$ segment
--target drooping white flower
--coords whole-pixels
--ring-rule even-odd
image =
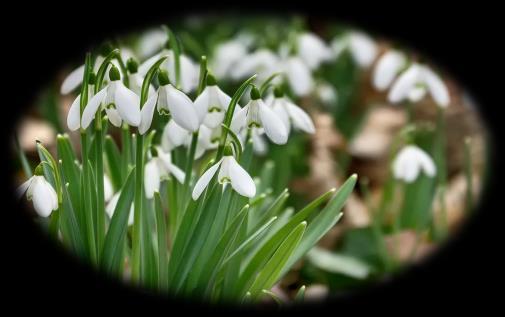
[[[336,59],[346,48],[350,52],[352,57],[356,64],[363,68],[369,67],[373,62],[376,56],[377,52],[377,46],[373,39],[364,33],[355,31],[351,31],[343,36],[342,38],[337,38],[333,40],[331,44],[334,54]]]
[[[160,83],[160,86],[155,94],[150,96],[142,108],[141,113],[142,118],[139,127],[139,133],[144,134],[150,128],[152,121],[154,112],[154,108],[157,104],[157,109],[159,113],[170,114],[174,121],[183,128],[190,131],[197,131],[199,127],[199,122],[197,113],[191,100],[185,93],[172,86],[165,71],[160,71],[158,78]]]
[[[193,200],[197,200],[208,185],[211,180],[218,170],[219,168],[218,179],[219,184],[226,184],[230,183],[232,187],[238,194],[251,198],[256,194],[256,187],[254,182],[250,175],[240,165],[235,159],[230,151],[225,151],[225,155],[215,164],[208,169],[199,179],[195,185],[192,195]]]
[[[32,200],[34,208],[38,215],[42,217],[48,217],[53,211],[58,209],[58,200],[57,193],[49,182],[41,175],[34,175],[18,187],[17,192],[18,197],[21,197],[26,191],[26,196],[28,200]]]
[[[172,120],[170,120],[163,130],[161,141],[161,146],[164,152],[168,152],[181,145],[188,146],[191,144],[193,133],[184,129],[178,125]],[[218,145],[218,141],[221,128],[219,127],[211,130],[202,124],[199,129],[197,144],[195,152],[195,159],[200,158],[207,150],[216,149]],[[216,137],[215,133],[218,133]]]
[[[428,67],[414,62],[410,67],[399,76],[390,89],[388,96],[388,100],[392,103],[398,103],[408,98],[418,100],[424,96],[423,89],[430,94],[433,99],[438,106],[444,108],[448,106],[450,102],[450,98],[448,90],[441,78]]]
[[[306,32],[299,35],[297,40],[298,48],[298,54],[307,66],[312,70],[317,69],[320,65],[320,64],[329,60],[332,58],[333,54],[330,47],[319,37],[313,33]]]
[[[83,128],[87,128],[95,116],[96,112],[105,109],[110,122],[116,127],[120,127],[123,120],[131,126],[138,126],[140,123],[140,103],[139,96],[125,86],[120,80],[119,72],[116,67],[112,67],[110,71],[110,83],[90,99],[83,112],[81,121],[81,125]]]
[[[287,128],[282,121],[273,110],[268,107],[260,98],[260,93],[254,86],[251,91],[251,99],[247,105],[239,111],[237,113],[232,120],[231,129],[239,132],[243,129],[252,128],[252,127],[263,128],[266,134],[273,143],[280,144],[286,144],[288,137],[288,132]]]
[[[277,71],[280,67],[279,62],[280,64],[279,58],[276,54],[271,51],[267,49],[260,49],[246,55],[237,62],[231,70],[230,74],[232,79],[239,80],[250,76],[256,73],[258,81],[264,80]]]
[[[275,96],[271,104],[270,105],[274,111],[282,121],[286,128],[289,134],[291,127],[291,123],[293,124],[294,128],[311,134],[315,132],[315,127],[313,122],[309,115],[302,109],[289,100],[277,86],[274,92]]]
[[[311,71],[307,65],[303,62],[301,58],[295,56],[291,56],[286,59],[283,64],[283,70],[285,73],[289,84],[295,95],[300,96],[306,96],[313,90],[314,86],[314,82]]]
[[[189,57],[184,54],[180,54],[180,87],[183,92],[189,93],[196,89],[198,85],[199,73],[199,68]],[[166,60],[160,65],[160,69],[167,70],[170,82],[176,83],[176,69],[175,56],[172,50],[164,49],[161,52],[148,59],[140,65],[138,71],[141,76],[145,76],[149,69],[163,56],[167,56]]]
[[[402,52],[395,50],[390,50],[380,57],[374,70],[373,75],[373,84],[375,88],[380,91],[386,90],[391,84],[400,71],[406,66],[407,60],[406,56]]]
[[[241,41],[237,40],[230,40],[217,45],[214,51],[212,62],[212,69],[215,74],[220,78],[225,78],[229,76],[232,69],[238,61],[240,61],[247,53],[247,47]]]
[[[197,98],[194,103],[199,118],[199,122],[211,129],[215,128],[222,123],[229,105],[232,98],[222,91],[217,85],[215,78],[211,74],[207,74],[207,86]],[[236,105],[235,112],[242,108],[238,105]]]
[[[68,112],[67,117],[67,125],[70,131],[74,131],[78,130],[81,126],[80,105],[81,97],[80,93],[74,100],[71,105]],[[94,95],[94,85],[89,85],[88,88],[88,100],[90,100]]]
[[[117,205],[121,192],[120,191],[115,194],[112,197],[108,203],[105,208],[105,210],[109,217],[110,219],[114,215],[115,209]],[[133,225],[134,219],[134,203],[132,202],[129,213],[128,222],[129,226]]]
[[[145,165],[144,180],[144,187],[146,196],[149,200],[153,198],[155,192],[159,192],[160,184],[162,180],[168,178],[169,175],[173,175],[180,183],[184,183],[185,173],[171,162],[171,157],[170,153],[166,153],[158,146],[155,151],[157,156],[153,156]]]
[[[424,151],[418,147],[413,145],[407,145],[399,152],[394,160],[392,165],[394,177],[409,183],[414,182],[422,171],[429,177],[434,177],[436,173],[436,167],[431,157]]]

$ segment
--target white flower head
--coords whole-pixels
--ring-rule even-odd
[[[201,123],[211,129],[218,127],[223,121],[230,102],[232,98],[225,93],[217,86],[216,81],[213,75],[209,74],[207,76],[207,86],[197,98],[194,103],[200,123]],[[237,105],[234,111],[238,111],[241,107]]]
[[[237,193],[243,196],[251,198],[255,196],[256,192],[256,187],[254,182],[250,175],[240,165],[235,159],[229,146],[225,150],[225,155],[215,164],[208,169],[199,179],[195,185],[192,195],[193,200],[197,200],[208,185],[218,170],[219,168],[218,179],[217,179],[219,183],[225,185],[229,183]]]
[[[300,57],[308,67],[312,70],[317,69],[320,65],[320,64],[329,60],[332,58],[333,54],[330,47],[319,37],[313,33],[306,32],[299,35],[297,43],[298,44],[297,51]]]
[[[337,57],[345,50],[349,50],[350,54],[357,65],[363,68],[369,67],[373,62],[376,56],[377,52],[377,45],[372,38],[364,33],[355,31],[351,31],[343,36],[343,38],[337,38],[333,40],[331,45],[334,53],[334,56]]]
[[[402,52],[395,50],[390,50],[381,56],[376,65],[373,74],[373,84],[375,88],[379,91],[383,91],[387,89],[391,84],[400,71],[406,66],[407,60],[406,56]]]
[[[429,177],[434,177],[436,173],[436,168],[432,159],[425,151],[414,145],[408,145],[401,149],[394,160],[392,165],[394,177],[404,181],[407,183],[411,183],[415,181],[422,171]]]
[[[271,107],[281,120],[287,129],[288,133],[289,133],[291,129],[291,124],[296,129],[312,134],[315,132],[315,127],[313,122],[309,115],[301,108],[289,100],[284,94],[280,87],[276,87],[274,91],[275,98],[272,100]]]
[[[155,192],[159,192],[160,186],[161,181],[169,177],[169,175],[173,175],[180,183],[184,183],[185,173],[171,162],[171,157],[170,153],[166,153],[159,147],[151,149],[154,153],[151,159],[147,162],[145,166],[144,179],[144,187],[146,196],[149,200],[153,198]]]
[[[283,69],[286,76],[289,84],[291,88],[296,96],[306,96],[313,90],[314,86],[314,82],[310,68],[305,64],[301,58],[295,56],[291,56],[286,59],[283,64]]]
[[[212,63],[212,68],[215,74],[220,78],[225,78],[230,76],[230,73],[235,65],[247,54],[247,48],[245,44],[241,41],[237,40],[230,40],[217,45],[214,51]]]
[[[237,80],[245,78],[250,76],[254,74],[258,75],[257,79],[261,81],[267,78],[273,73],[279,70],[279,58],[276,54],[271,51],[267,49],[260,49],[252,53],[246,55],[237,62],[231,70],[230,74],[232,79]]]
[[[171,85],[166,71],[161,70],[159,73],[158,80],[159,78],[160,86],[156,93],[150,96],[142,108],[141,113],[142,118],[139,128],[139,133],[142,134],[146,133],[150,127],[152,122],[155,105],[160,114],[170,114],[173,120],[181,127],[189,131],[196,132],[199,127],[199,119],[193,103],[189,97],[185,93]]]
[[[111,81],[108,85],[91,98],[85,108],[82,115],[81,124],[82,128],[87,128],[95,117],[96,112],[105,109],[110,122],[116,127],[120,127],[123,120],[131,126],[138,126],[140,123],[140,103],[139,96],[125,86],[120,80],[119,71],[114,65],[110,70],[109,75]]]
[[[243,129],[256,127],[257,128],[262,128],[271,141],[277,144],[286,144],[288,137],[288,129],[275,112],[266,105],[260,97],[260,93],[256,87],[253,87],[251,91],[251,99],[247,105],[239,111],[237,113],[234,117],[231,124],[231,130],[239,132]]]
[[[441,78],[428,67],[414,62],[409,68],[402,73],[394,83],[388,95],[388,100],[392,103],[398,103],[406,99],[414,100],[418,100],[423,97],[425,92],[428,92],[438,106],[444,108],[448,106],[450,102],[450,98],[448,90]]]
[[[56,192],[52,186],[41,174],[42,169],[39,165],[34,176],[30,177],[28,180],[18,187],[17,192],[18,197],[20,197],[26,192],[27,199],[32,201],[35,210],[39,216],[44,217],[48,217],[53,211],[58,209],[58,198]]]

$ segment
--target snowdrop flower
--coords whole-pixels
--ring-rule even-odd
[[[127,60],[127,64],[126,66],[128,70],[129,86],[130,89],[138,95],[140,96],[144,79],[142,75],[138,73],[138,63],[132,58],[131,58]],[[151,84],[149,87],[149,95],[151,95],[155,93],[155,89]]]
[[[274,90],[274,95],[275,97],[271,103],[271,107],[281,120],[289,133],[291,129],[291,121],[294,127],[294,128],[311,134],[315,133],[315,128],[311,118],[305,111],[298,106],[291,102],[284,94],[280,87],[276,87]]]
[[[68,112],[67,117],[67,125],[70,131],[74,131],[78,130],[81,126],[80,103],[81,95],[79,94],[74,100],[71,105]],[[91,99],[94,95],[94,82],[95,78],[93,74],[89,80],[90,82],[88,86],[88,98]]]
[[[192,132],[186,130],[179,126],[172,120],[170,120],[163,130],[161,141],[161,146],[164,152],[168,152],[181,145],[189,146],[192,139]],[[217,148],[221,129],[220,126],[212,130],[203,125],[200,125],[197,143],[195,154],[195,159],[199,158],[208,150]]]
[[[28,200],[32,200],[34,208],[38,215],[42,217],[48,217],[53,211],[58,209],[58,198],[56,192],[52,186],[42,175],[42,168],[40,164],[36,169],[34,175],[28,179],[28,180],[18,187],[17,192],[18,197],[21,197],[26,191],[26,196]]]
[[[338,95],[336,90],[332,85],[328,83],[323,82],[317,84],[316,87],[315,91],[314,91],[316,96],[320,101],[326,105],[336,105],[338,100]]]
[[[264,129],[260,128],[253,127],[249,129],[245,129],[241,130],[240,135],[239,133],[241,143],[244,148],[244,143],[246,142],[248,133],[249,133],[253,143],[253,152],[256,154],[261,156],[266,154],[268,150],[268,144],[265,139],[264,136]]]
[[[140,122],[139,96],[129,89],[121,82],[118,67],[112,66],[109,72],[110,83],[90,99],[83,112],[82,117],[81,126],[86,129],[94,118],[97,111],[101,111],[102,105],[106,112],[110,122],[116,127],[120,127],[123,120],[131,126],[138,126]]]
[[[402,52],[395,50],[391,50],[382,55],[378,61],[373,73],[373,84],[375,88],[379,91],[383,91],[387,89],[391,84],[400,71],[406,66],[407,60],[406,56]]]
[[[189,57],[184,54],[180,54],[180,87],[183,92],[189,93],[196,89],[198,85],[199,73],[199,68]],[[166,60],[160,65],[160,68],[168,72],[170,82],[174,83],[176,82],[175,63],[175,56],[172,50],[164,49],[161,52],[153,56],[140,65],[138,71],[141,76],[145,76],[148,70],[163,56],[167,56]]]
[[[422,98],[424,94],[423,90],[426,90],[431,96],[438,106],[444,108],[448,106],[450,102],[449,92],[446,86],[439,76],[426,66],[414,62],[406,71],[402,73],[394,83],[388,95],[388,100],[392,103],[398,103],[408,98],[416,100]]]
[[[427,153],[416,146],[412,145],[406,145],[397,155],[393,163],[393,173],[396,179],[402,180],[408,183],[411,183],[416,180],[422,170],[427,176],[434,177],[436,173],[436,167],[431,157]]]
[[[236,63],[246,56],[247,52],[247,48],[241,41],[237,40],[231,40],[218,44],[214,52],[214,56],[212,64],[213,66],[212,68],[215,74],[220,78],[225,78],[229,75]]]
[[[116,192],[118,193],[114,194],[108,203],[105,208],[106,213],[107,213],[110,219],[113,215],[119,199],[121,192]],[[128,224],[129,226],[133,225],[134,219],[134,204],[132,203],[130,208],[128,220]]]
[[[373,39],[367,35],[361,32],[352,31],[345,35],[340,39],[338,38],[333,40],[331,45],[336,59],[344,50],[348,49],[353,59],[360,67],[365,68],[370,66],[373,62],[377,53],[377,46]]]
[[[273,110],[268,107],[260,98],[260,94],[257,88],[253,87],[251,90],[251,99],[247,105],[239,111],[237,113],[233,119],[231,125],[231,129],[234,131],[239,131],[246,128],[263,128],[266,134],[273,143],[280,144],[286,144],[288,137],[288,130],[282,121]]]
[[[151,56],[162,49],[164,45],[168,40],[168,36],[166,31],[159,29],[153,29],[144,33],[140,38],[138,44],[138,50],[139,56],[143,59]]]
[[[197,98],[194,103],[200,122],[211,129],[215,128],[220,125],[223,121],[231,99],[232,98],[222,91],[217,85],[216,80],[213,75],[209,74],[207,76],[207,86]],[[241,108],[238,104],[234,111],[236,111]]]
[[[300,96],[304,96],[309,94],[313,90],[314,86],[314,82],[311,71],[307,65],[303,62],[301,58],[294,56],[290,56],[283,64],[283,69],[285,73],[289,83],[295,95]]]
[[[145,166],[144,181],[144,187],[146,196],[149,200],[153,198],[155,192],[159,192],[160,184],[162,180],[168,178],[169,175],[173,175],[180,183],[184,183],[185,173],[171,162],[171,157],[170,153],[164,153],[161,148],[157,147],[152,149],[153,157],[147,162]]]
[[[322,39],[315,34],[306,32],[298,36],[297,46],[298,44],[298,54],[307,66],[312,70],[319,68],[320,64],[331,59],[333,55],[331,50]]]
[[[232,79],[237,80],[245,78],[254,74],[258,74],[258,81],[262,81],[275,72],[279,69],[279,59],[277,55],[271,51],[267,49],[260,49],[256,51],[243,57],[232,69],[230,74]]]
[[[250,198],[255,196],[256,192],[255,183],[249,174],[237,162],[234,157],[230,146],[227,146],[223,157],[215,164],[208,169],[199,179],[195,185],[192,195],[193,200],[197,200],[200,196],[218,170],[219,168],[218,179],[218,183],[225,185],[230,183],[233,189],[239,194]]]
[[[139,133],[144,134],[150,128],[154,112],[154,108],[157,104],[157,109],[160,114],[170,114],[173,119],[178,125],[187,130],[194,132],[198,130],[199,126],[199,122],[197,113],[191,100],[185,93],[177,89],[171,85],[167,72],[163,70],[161,70],[158,75],[160,86],[155,94],[148,98],[141,111],[141,122],[139,128]]]

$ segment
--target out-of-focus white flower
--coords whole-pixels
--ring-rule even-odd
[[[171,157],[170,153],[165,153],[160,147],[156,147],[156,156],[154,156],[147,162],[145,166],[144,179],[144,186],[146,197],[151,200],[154,196],[154,193],[159,191],[161,180],[169,177],[169,175],[173,175],[180,183],[184,183],[185,173],[171,162]]]
[[[239,132],[243,129],[256,127],[257,128],[263,128],[266,134],[273,143],[280,144],[286,144],[288,137],[288,132],[287,128],[281,120],[272,109],[271,109],[261,100],[259,92],[257,88],[253,87],[250,94],[251,99],[247,105],[239,111],[237,113],[232,120],[231,129]]]
[[[184,129],[178,125],[172,120],[170,120],[163,130],[161,141],[161,146],[164,152],[168,152],[181,145],[188,146],[191,144],[193,133]],[[212,130],[201,124],[199,131],[195,153],[195,159],[200,158],[207,150],[216,149],[217,147],[221,129],[220,126]]]
[[[120,127],[123,120],[132,126],[138,126],[140,122],[140,103],[139,96],[124,86],[120,79],[119,71],[115,66],[110,69],[109,75],[111,82],[90,99],[83,112],[81,121],[81,125],[83,128],[87,128],[95,116],[96,112],[104,108],[111,123],[116,127]],[[79,115],[79,111],[75,111],[75,117]]]
[[[121,193],[120,191],[115,194],[112,197],[108,203],[105,208],[106,213],[107,213],[110,219],[113,215],[119,199]],[[128,224],[129,226],[133,225],[134,219],[134,203],[132,203],[130,208],[128,220]]]
[[[247,52],[247,47],[241,41],[237,40],[231,40],[219,44],[215,49],[213,56],[212,65],[212,69],[216,76],[220,78],[225,78],[229,76],[232,69],[236,63],[246,56]]]
[[[254,74],[258,74],[258,81],[261,81],[267,78],[272,74],[276,72],[279,68],[279,59],[277,55],[271,51],[267,49],[260,49],[252,53],[248,54],[239,60],[231,70],[230,74],[232,79],[237,80],[245,78],[250,76]]]
[[[159,113],[169,113],[177,124],[183,128],[190,131],[197,131],[199,127],[199,122],[197,113],[191,100],[185,93],[172,86],[165,71],[160,71],[158,78],[160,83],[160,87],[156,93],[150,96],[142,108],[141,113],[141,121],[139,127],[139,133],[143,134],[147,132],[151,125],[155,106],[156,104]]]
[[[219,168],[218,178],[218,182],[222,184],[226,184],[230,183],[232,187],[238,194],[251,198],[256,194],[256,187],[254,182],[250,175],[240,165],[233,156],[231,150],[225,151],[225,155],[215,164],[208,169],[199,179],[195,185],[192,195],[193,200],[197,200],[208,185]]]
[[[138,51],[139,56],[144,59],[160,51],[168,40],[167,32],[161,29],[152,29],[142,34],[137,45]]]
[[[299,35],[297,40],[298,48],[298,54],[307,66],[312,70],[317,69],[320,65],[322,63],[331,59],[333,55],[331,48],[319,37],[313,33],[306,32]]]
[[[428,177],[434,177],[436,173],[436,167],[431,157],[424,151],[418,147],[413,145],[407,145],[398,153],[392,165],[394,177],[409,183],[411,183],[416,180],[422,170]]]
[[[376,56],[377,52],[377,46],[373,39],[364,33],[355,31],[351,31],[343,36],[342,38],[337,38],[332,41],[331,46],[333,50],[336,59],[344,50],[348,49],[353,59],[360,67],[365,68],[370,66],[373,62]]]
[[[395,50],[391,50],[382,55],[378,61],[373,73],[373,84],[375,88],[380,91],[386,90],[391,84],[400,71],[406,66],[407,60],[406,56],[402,52]]]
[[[311,134],[315,132],[315,127],[312,120],[308,114],[302,109],[289,100],[278,87],[274,90],[275,97],[270,105],[274,111],[282,121],[286,128],[289,134],[291,127],[291,123],[293,124],[294,128]]]
[[[289,84],[295,95],[300,96],[304,96],[310,94],[314,87],[314,82],[311,71],[307,65],[299,57],[291,56],[285,61],[283,65],[283,69],[286,75]]]
[[[38,215],[42,217],[48,217],[53,211],[58,209],[58,202],[57,193],[49,182],[41,175],[34,175],[25,182],[18,187],[17,192],[18,197],[21,197],[26,191],[26,196],[28,200],[32,200],[34,208]]]
[[[398,103],[408,98],[415,100],[418,100],[424,96],[423,89],[430,94],[433,99],[438,106],[444,108],[448,106],[450,102],[450,98],[448,90],[441,78],[428,67],[414,62],[407,70],[402,73],[394,83],[391,88],[388,95],[388,100],[392,103]]]
[[[333,106],[337,104],[338,99],[338,95],[336,90],[333,86],[328,83],[322,82],[319,83],[315,85],[315,94],[318,99],[324,104],[328,106]]]
[[[112,198],[113,194],[113,187],[109,177],[105,174],[104,175],[104,201],[106,202],[110,200]]]
[[[199,68],[189,57],[184,54],[180,54],[180,87],[183,92],[189,93],[196,89],[198,85]],[[167,71],[171,83],[176,83],[176,77],[175,56],[172,50],[163,49],[162,51],[143,62],[139,67],[138,71],[141,76],[145,76],[149,69],[163,56],[167,56],[166,60],[159,67]]]
[[[217,86],[216,81],[213,75],[209,74],[207,76],[207,86],[196,99],[194,103],[199,119],[199,122],[211,129],[215,128],[220,125],[223,121],[231,99],[232,98],[225,93]],[[236,111],[241,108],[238,104],[234,111]]]

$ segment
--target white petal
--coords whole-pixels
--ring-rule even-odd
[[[156,104],[157,98],[157,94],[152,94],[154,95],[151,95],[143,106],[141,110],[141,120],[140,124],[138,128],[139,134],[143,135],[143,134],[147,132],[151,125]]]
[[[163,131],[161,142],[161,147],[162,145],[163,150],[167,152],[172,150],[172,149],[184,144],[190,136],[190,132],[177,125],[174,120],[170,120],[165,127]]]
[[[406,71],[402,73],[394,83],[388,95],[388,100],[392,103],[397,103],[402,101],[407,97],[409,93],[415,86],[418,82],[420,78],[420,74],[421,70],[419,64],[414,64],[409,67]]]
[[[57,209],[57,195],[52,186],[43,179],[33,184],[32,198],[35,211],[42,217],[47,217],[51,214],[52,210]],[[56,202],[56,209],[55,206],[55,200]]]
[[[170,163],[166,165],[167,168],[171,175],[172,174],[181,184],[184,182],[185,178],[185,174],[180,168],[175,165],[171,163]]]
[[[116,192],[118,193],[114,194],[106,206],[105,210],[109,217],[112,218],[113,215],[120,196],[120,192]]]
[[[416,86],[412,88],[412,89],[408,94],[408,99],[409,101],[414,103],[420,101],[426,94],[426,88],[423,86]]]
[[[249,107],[247,104],[245,107],[241,109],[237,112],[236,113],[232,119],[231,125],[230,129],[236,133],[237,133],[243,128],[246,126],[247,120],[247,114]]]
[[[145,165],[144,182],[144,187],[146,196],[149,200],[153,198],[155,192],[159,192],[160,182],[160,175],[158,167],[156,163],[156,160],[152,159]]]
[[[107,87],[106,87],[100,91],[94,96],[93,96],[84,109],[81,120],[81,126],[85,129],[86,129],[94,118],[96,113],[100,106],[100,105],[106,96],[107,92]]]
[[[202,92],[196,99],[194,102],[194,106],[200,123],[201,123],[205,120],[204,119],[208,113],[209,101],[209,87],[206,87]]]
[[[85,65],[81,65],[81,66],[71,72],[64,80],[60,88],[60,93],[64,95],[69,93],[79,86],[82,82],[84,75]]]
[[[309,115],[302,109],[296,105],[290,102],[286,101],[287,110],[293,123],[294,127],[307,133],[311,133],[311,134],[315,133],[315,127],[313,122]]]
[[[68,125],[69,130],[74,131],[80,128],[80,93],[72,103],[69,110],[67,117],[67,127]]]
[[[303,96],[308,95],[312,91],[314,84],[313,80],[312,75],[309,68],[304,64],[300,58],[292,57],[286,62],[286,73],[290,86],[293,90],[294,93],[298,96]]]
[[[436,173],[436,167],[432,159],[426,152],[421,149],[417,147],[414,148],[417,161],[420,166],[426,174],[426,175],[430,177],[434,177]]]
[[[113,193],[113,189],[112,184],[109,178],[105,173],[104,175],[104,198],[105,202],[109,201],[112,197]]]
[[[268,145],[264,138],[261,134],[257,133],[257,129],[253,129],[252,135],[253,145],[253,152],[259,155],[265,155],[268,149]]]
[[[228,166],[229,172],[229,176],[231,180],[231,184],[234,190],[241,195],[251,198],[256,194],[256,188],[254,182],[251,177],[236,161],[232,156],[224,158],[229,160]]]
[[[122,121],[122,119],[117,110],[118,109],[110,108],[106,108],[105,110],[108,118],[111,123],[116,127],[121,127]]]
[[[162,56],[166,55],[166,51],[163,51],[151,57],[145,61],[140,65],[138,69],[138,73],[143,77],[146,75],[149,70]]]
[[[363,33],[357,32],[352,32],[350,35],[350,40],[349,44],[352,55],[359,66],[363,67],[367,67],[371,65],[375,58],[377,51],[376,43],[367,35]]]
[[[405,163],[404,178],[405,182],[410,183],[414,182],[417,178],[419,174],[420,170],[420,167],[415,160],[406,160]]]
[[[288,137],[288,133],[287,129],[277,115],[261,101],[259,101],[259,114],[262,125],[267,135],[274,143],[279,144],[286,144]]]
[[[423,67],[423,77],[425,82],[432,97],[439,107],[446,107],[449,105],[450,101],[449,93],[447,87],[444,83],[440,77],[427,67]]]
[[[298,38],[298,53],[303,60],[309,67],[311,69],[316,69],[321,63],[330,59],[332,55],[331,49],[329,48],[323,40],[316,35],[312,33],[302,33]]]
[[[196,132],[199,127],[199,122],[197,113],[191,100],[188,96],[181,91],[176,89],[172,85],[168,85],[166,89],[168,107],[174,121],[183,128],[192,132]]]
[[[285,104],[287,102],[285,98],[275,98],[273,102],[272,103],[272,109],[282,121],[286,128],[288,132],[288,134],[291,129],[291,124],[287,110]]]
[[[116,107],[122,119],[127,123],[132,126],[138,126],[141,120],[140,107],[140,100],[139,96],[132,91],[127,88],[118,80],[114,98]]]
[[[18,198],[18,199],[22,197],[25,192],[27,191],[31,184],[34,178],[33,179],[33,176],[19,186],[16,191],[16,195]]]
[[[401,69],[405,66],[406,60],[405,55],[397,51],[387,51],[379,60],[374,70],[373,77],[373,84],[376,89],[380,91],[384,91],[389,87],[396,76]]]
[[[201,194],[208,185],[211,180],[215,174],[220,165],[222,161],[222,158],[220,161],[209,168],[198,180],[193,190],[192,195],[193,200],[197,200],[200,196]]]

